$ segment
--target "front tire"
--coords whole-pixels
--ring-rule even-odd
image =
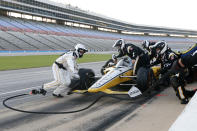
[[[152,70],[148,68],[141,67],[141,69],[140,67],[137,73],[137,86],[141,91],[142,92],[143,92],[149,88],[151,85],[152,87],[152,85],[154,81],[154,75]]]

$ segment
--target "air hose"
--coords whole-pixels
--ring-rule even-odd
[[[131,103],[135,103],[139,102],[139,98],[143,98],[143,97],[145,98],[146,96],[146,99],[148,95],[151,95],[146,93],[149,92],[151,88],[150,88],[141,95],[137,96],[133,98],[125,98],[119,97],[116,95],[103,94],[100,96],[89,105],[87,107],[77,110],[72,111],[58,112],[48,112],[34,111],[30,111],[19,109],[9,106],[6,102],[11,100],[14,99],[18,99],[16,98],[29,95],[31,94],[21,94],[9,97],[3,100],[3,104],[6,108],[16,111],[24,113],[39,114],[68,114],[80,112],[86,110],[91,107],[98,102],[101,98],[106,97],[110,97],[115,99],[124,100],[130,101]]]
[[[101,96],[99,97],[89,105],[87,107],[77,110],[72,111],[60,112],[46,112],[32,111],[28,111],[15,108],[10,106],[6,104],[6,102],[12,99],[15,99],[19,97],[28,95],[30,94],[21,94],[19,95],[14,96],[10,97],[9,97],[3,100],[3,104],[5,107],[10,109],[16,111],[24,113],[39,114],[65,114],[76,113],[82,111],[83,111],[91,107],[103,97],[105,96]]]

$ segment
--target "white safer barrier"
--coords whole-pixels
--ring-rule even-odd
[[[197,131],[197,93],[195,93],[195,94],[190,101],[183,111],[176,120],[170,128],[169,131]]]

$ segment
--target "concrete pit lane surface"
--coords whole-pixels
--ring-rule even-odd
[[[42,68],[24,69],[20,70],[2,71],[0,73],[0,84],[1,82],[0,91],[0,131],[48,131],[94,131],[98,130],[119,131],[167,131],[185,107],[185,105],[181,105],[175,94],[174,90],[170,87],[151,98],[141,103],[133,103],[108,97],[101,98],[97,103],[87,110],[81,112],[70,114],[61,114],[57,115],[49,114],[45,115],[24,113],[18,112],[5,108],[2,104],[2,102],[5,98],[19,94],[27,93],[36,87],[36,89],[40,88],[43,83],[53,80],[51,67],[44,67]],[[15,100],[8,101],[8,104],[14,107],[25,110],[34,111],[70,111],[80,109],[85,107],[91,103],[97,98],[99,97],[99,94],[74,94],[66,96],[61,99],[54,98],[49,90],[46,96],[38,95],[30,95],[18,98]],[[79,68],[90,68],[94,70],[97,75],[100,75],[100,69],[105,62],[98,62],[96,63],[92,63],[80,64]],[[189,87],[195,87],[196,83],[186,86]]]

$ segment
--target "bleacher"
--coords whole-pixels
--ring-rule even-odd
[[[166,40],[170,44],[175,44],[180,43],[180,46],[183,47],[186,45],[181,43],[193,44],[195,42],[194,39],[169,37],[150,36],[130,35],[106,32],[87,29],[77,28],[54,24],[39,22],[10,17],[0,16],[0,50],[66,50],[73,49],[74,45],[78,43],[81,43],[87,46],[90,51],[109,51],[113,50],[112,46],[115,40],[122,38],[128,41],[133,43],[138,44],[144,40],[153,40],[157,41],[162,40]]]

